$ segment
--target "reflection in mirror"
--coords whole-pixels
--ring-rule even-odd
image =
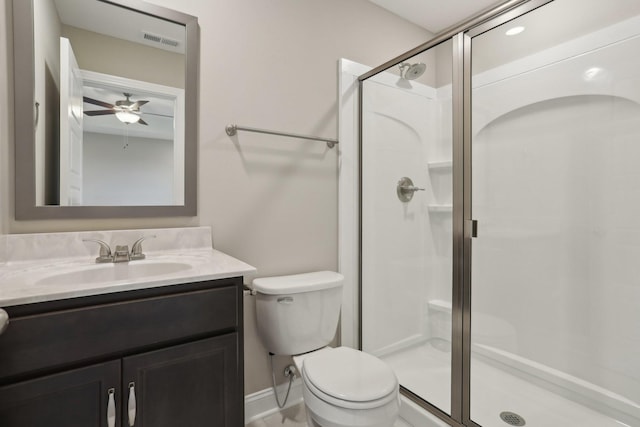
[[[100,74],[87,71],[83,73],[83,175],[83,205],[182,205],[184,201],[184,116],[184,91],[181,89]]]
[[[16,56],[15,67],[33,65],[32,87],[25,75],[16,72],[16,120],[16,161],[22,165],[33,162],[33,168],[16,168],[16,218],[195,215],[196,108],[197,46],[197,20],[193,17],[140,1],[124,0],[36,0],[29,2],[14,0],[14,39]],[[29,116],[33,117],[34,128],[27,130]],[[98,207],[114,207],[103,212]]]
[[[185,30],[183,26],[102,2],[81,0],[35,0],[34,5],[34,37],[36,72],[36,101],[39,105],[39,119],[44,125],[36,127],[36,200],[38,205],[179,205],[184,203],[183,189],[184,109]]]

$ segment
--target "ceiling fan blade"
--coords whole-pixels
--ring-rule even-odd
[[[172,118],[175,116],[171,115],[163,114],[147,112],[140,112],[145,115],[156,116],[161,117]]]
[[[97,116],[114,114],[117,113],[113,110],[97,110],[93,111],[84,111],[84,114],[88,116]]]
[[[137,109],[141,106],[149,102],[148,100],[139,100],[141,101],[137,101],[129,108],[133,109]]]
[[[147,123],[142,119],[141,118],[136,122],[143,125],[148,125],[148,123]]]
[[[83,97],[83,101],[86,103],[87,103],[100,106],[107,108],[114,108],[114,105],[98,100],[93,99],[88,97]]]

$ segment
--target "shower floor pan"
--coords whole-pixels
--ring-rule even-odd
[[[477,359],[473,359],[471,372],[471,419],[484,427],[505,427],[510,425],[501,419],[500,414],[504,412],[512,412],[523,418],[526,426],[537,427],[562,426],[569,427],[619,427],[627,425],[631,426],[640,424],[627,424],[566,398],[517,376]],[[429,342],[421,345],[399,351],[381,358],[391,365],[403,386],[448,413],[450,406],[450,372],[451,353],[434,347]]]

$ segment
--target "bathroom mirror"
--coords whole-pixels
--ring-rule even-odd
[[[197,154],[197,91],[199,56],[198,18],[138,0],[13,0],[15,129],[15,214],[17,220],[26,219],[188,216],[196,216]]]

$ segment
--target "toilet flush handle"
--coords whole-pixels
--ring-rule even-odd
[[[279,303],[286,304],[292,304],[294,300],[293,297],[288,296],[286,297],[281,297],[277,298],[277,302]]]

